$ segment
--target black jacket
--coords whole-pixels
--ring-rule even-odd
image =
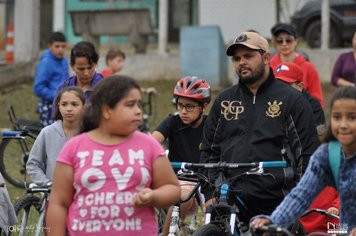
[[[317,133],[312,111],[307,101],[300,92],[288,85],[275,79],[271,69],[269,78],[261,85],[255,97],[244,84],[240,83],[221,92],[214,102],[204,126],[203,137],[201,147],[201,162],[217,162],[222,161],[227,162],[242,163],[283,160],[281,150],[288,145],[289,158],[295,160],[294,177],[287,179],[286,170],[280,169],[271,169],[267,170],[275,177],[265,176],[245,176],[238,178],[233,187],[237,194],[247,205],[251,217],[257,214],[270,214],[283,198],[293,185],[297,182],[307,166],[310,157],[319,144]],[[206,199],[211,199],[214,189],[205,184],[202,190],[205,195]],[[209,177],[212,181],[216,177],[215,172],[209,171]],[[232,176],[247,170],[234,170]]]
[[[324,112],[320,103],[316,98],[309,94],[309,92],[304,89],[303,88],[302,92],[304,96],[308,101],[312,109],[314,115],[315,123],[316,121],[316,126],[320,125],[324,125],[326,123],[325,116]]]

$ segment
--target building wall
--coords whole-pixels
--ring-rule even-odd
[[[134,1],[122,1],[114,0],[110,1],[98,0],[66,0],[65,15],[65,33],[70,44],[74,44],[82,39],[80,38],[82,37],[74,35],[71,19],[69,11],[74,10],[86,10],[95,9],[128,8],[147,8],[151,10],[151,17],[152,23],[155,27],[157,25],[156,18],[156,0]],[[110,37],[110,41],[117,42],[127,42],[127,36],[119,36],[117,37]],[[109,37],[104,36],[100,39],[102,43],[108,43]],[[117,24],[121,24],[118,21]]]
[[[277,13],[276,0],[200,0],[199,5],[199,22],[201,26],[216,25],[220,26],[226,45],[233,40],[237,35],[240,32],[252,29],[257,31],[266,37],[270,38],[270,29],[277,21]],[[306,0],[279,0],[280,4],[279,21],[288,23],[290,22],[290,18],[293,14]]]

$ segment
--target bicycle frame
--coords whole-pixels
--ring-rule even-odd
[[[218,199],[216,204],[209,205],[206,210],[205,219],[205,225],[211,223],[215,224],[229,235],[240,235],[240,230],[236,230],[236,223],[238,223],[238,228],[241,229],[241,223],[238,219],[237,215],[240,209],[237,205],[233,204],[234,205],[229,204],[228,199],[230,192],[230,188],[231,178],[229,181],[225,176],[225,171],[229,169],[248,168],[254,168],[247,171],[231,179],[237,178],[242,175],[247,174],[247,175],[252,174],[260,175],[264,174],[264,168],[282,168],[287,167],[287,162],[283,161],[268,161],[266,162],[242,163],[228,163],[224,162],[214,163],[187,163],[175,162],[171,163],[174,168],[189,169],[213,169],[218,170],[218,177],[215,183],[215,187],[219,195]],[[223,212],[228,214],[228,218],[220,219],[215,220],[215,213],[219,213]],[[235,196],[236,200],[243,205],[244,205],[241,199],[237,196]],[[203,179],[209,183],[206,176]],[[228,219],[228,223],[224,222]]]
[[[178,179],[181,180],[192,182],[196,183],[196,184],[193,189],[189,194],[186,199],[183,199],[176,203],[173,207],[172,216],[171,214],[171,219],[168,236],[174,236],[178,234],[176,233],[179,233],[180,218],[179,214],[180,210],[180,204],[188,201],[193,197],[198,190],[200,186],[200,183],[198,179],[187,178],[187,177],[182,176],[178,176]]]
[[[32,184],[31,183],[26,191],[27,192],[26,196],[31,195],[35,193],[40,193],[41,196],[38,209],[37,209],[39,213],[39,217],[36,224],[35,236],[40,236],[43,230],[46,230],[43,226],[46,208],[47,202],[51,188],[51,185],[49,185],[39,186],[33,183]],[[27,224],[28,216],[29,215],[25,214],[22,216],[22,220],[21,222],[19,235],[27,235],[28,232],[26,232],[28,229]]]
[[[148,121],[153,112],[153,97],[155,94],[154,92],[150,92],[148,93],[147,94],[147,101],[142,101],[142,102],[143,122],[139,128],[141,132],[147,133],[150,132]]]
[[[34,140],[36,139],[36,135],[33,134],[25,128],[23,128],[19,130],[10,131],[4,130],[6,131],[2,131],[2,139],[14,139],[23,140],[27,137],[29,137]],[[21,150],[22,148],[23,153],[29,152],[30,151],[28,145],[25,143],[27,142],[20,142]]]

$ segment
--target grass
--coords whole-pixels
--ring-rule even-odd
[[[9,105],[13,105],[18,118],[19,117],[29,119],[37,119],[37,115],[35,112],[37,100],[32,91],[32,84],[22,84],[13,88],[9,88],[0,92],[0,128],[11,128],[11,124],[9,121],[7,114],[7,109]],[[158,93],[154,98],[153,102],[154,102],[153,114],[150,118],[149,123],[151,130],[155,129],[158,125],[167,115],[175,112],[175,109],[172,104],[172,91],[176,81],[172,80],[168,81],[164,80],[158,81],[140,81],[141,86],[146,87],[155,87]],[[323,87],[325,111],[328,115],[328,111],[327,107],[329,103],[330,97],[335,88],[328,83],[324,83]],[[10,195],[13,202],[17,201],[25,192],[23,189],[16,188],[7,183],[7,187]],[[213,100],[215,96],[218,91],[213,91]]]

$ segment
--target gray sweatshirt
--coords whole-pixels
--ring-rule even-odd
[[[37,138],[31,150],[28,161],[26,165],[26,169],[31,178],[33,182],[39,184],[43,184],[48,182],[52,180],[53,175],[57,157],[60,152],[62,148],[69,138],[65,136],[61,120],[57,120],[52,124],[43,128]]]
[[[9,194],[5,185],[5,182],[0,172],[0,183],[2,187],[0,187],[0,230],[1,232],[1,229],[3,234],[0,235],[9,235],[9,226],[12,226],[17,224],[18,223],[15,210],[10,198]]]

